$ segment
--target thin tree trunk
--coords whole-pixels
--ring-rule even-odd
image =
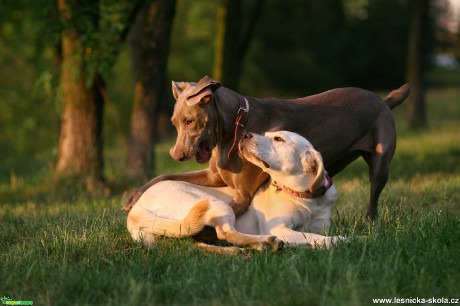
[[[234,90],[238,90],[238,81],[241,68],[241,60],[238,56],[240,45],[241,17],[241,0],[225,0],[225,19],[223,43],[221,67],[221,78],[220,80],[225,86]]]
[[[61,45],[63,62],[61,66],[61,77],[63,108],[59,143],[58,158],[56,169],[58,175],[80,176],[86,178],[87,188],[91,191],[98,191],[103,180],[102,133],[103,100],[100,89],[104,86],[98,74],[91,82],[92,85],[88,86],[85,74],[85,67],[81,60],[82,50],[78,46],[80,36],[76,28],[69,31],[63,31],[61,35]],[[58,0],[58,7],[61,13],[67,21],[71,18],[68,3],[64,0]]]
[[[424,39],[427,25],[429,10],[429,0],[412,0],[412,11],[410,32],[408,54],[408,67],[407,71],[408,81],[412,88],[408,103],[408,118],[409,126],[413,128],[422,127],[426,125],[427,121],[426,117],[425,96],[424,71],[425,44]]]
[[[224,54],[224,44],[226,25],[226,9],[225,2],[222,0],[221,1],[217,9],[216,19],[216,33],[214,55],[214,62],[213,77],[217,80],[222,81]],[[230,85],[224,84],[228,87]]]
[[[250,15],[246,20],[246,26],[243,26],[242,9],[242,0],[221,0],[217,14],[217,30],[214,67],[214,77],[227,87],[237,91],[242,69],[242,63],[246,54],[264,5],[265,0],[257,0],[253,7]]]
[[[459,59],[460,61],[460,22],[459,20],[457,31],[456,37],[454,45],[454,55],[458,61]]]
[[[152,3],[139,14],[138,24],[134,29],[142,33],[135,33],[132,48],[133,56],[138,57],[139,62],[134,61],[136,77],[135,83],[133,109],[131,118],[130,139],[130,145],[128,149],[127,174],[133,177],[147,178],[152,176],[154,169],[154,142],[156,117],[156,111],[164,96],[166,77],[166,66],[169,49],[170,34],[175,10],[175,0],[159,0]]]

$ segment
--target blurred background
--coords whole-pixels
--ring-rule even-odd
[[[163,164],[173,162],[165,152],[175,134],[169,122],[174,102],[171,93],[171,81],[197,81],[206,74],[228,87],[248,96],[295,98],[337,87],[356,86],[385,94],[409,81],[413,90],[410,100],[403,105],[407,127],[418,130],[429,128],[430,115],[425,106],[425,92],[431,88],[460,87],[460,0],[454,0],[231,0],[166,0],[146,1],[110,0],[50,1],[1,0],[0,8],[0,180],[13,192],[13,185],[25,177],[32,182],[51,181],[69,181],[95,193],[122,190],[129,184],[137,184],[163,171]]]

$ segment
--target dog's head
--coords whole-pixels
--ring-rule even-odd
[[[177,131],[177,139],[175,144],[170,150],[170,154],[176,161],[184,161],[188,160],[194,156],[199,163],[207,163],[211,157],[212,149],[216,146],[220,136],[217,111],[213,103],[213,93],[222,85],[208,77],[204,77],[198,83],[178,82],[172,82],[172,89],[175,100],[174,112],[171,120]]]
[[[267,132],[264,136],[252,133],[245,134],[239,144],[239,148],[245,159],[261,168],[270,175],[272,179],[284,185],[294,188],[308,189],[311,193],[325,185],[325,172],[322,159],[320,153],[314,149],[311,143],[303,137],[295,133],[286,131],[280,131],[278,132]]]

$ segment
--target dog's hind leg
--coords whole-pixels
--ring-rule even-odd
[[[276,236],[268,235],[254,235],[244,234],[237,231],[234,226],[235,219],[233,214],[227,215],[213,218],[211,222],[216,230],[217,236],[220,240],[224,240],[235,245],[245,247],[249,247],[258,250],[263,250],[271,248],[275,250],[281,249],[283,247],[284,243],[276,238]]]
[[[389,176],[390,163],[394,155],[396,147],[396,133],[394,124],[394,120],[390,112],[386,116],[382,116],[377,120],[376,125],[375,139],[373,151],[370,153],[362,155],[369,167],[370,189],[370,198],[368,210],[366,215],[368,219],[375,220],[378,215],[378,203],[379,197],[388,180]]]
[[[152,211],[140,205],[133,207],[128,216],[127,222],[127,226],[134,240],[143,242],[147,246],[152,245],[155,241],[157,236],[173,237],[180,238],[195,235],[205,227],[206,223],[205,217],[209,207],[209,199],[204,199],[204,200],[197,202],[183,219],[171,219],[158,216],[156,212]]]
[[[199,242],[195,244],[202,249],[204,253],[224,254],[235,255],[240,254],[249,255],[251,250],[250,249],[234,246],[221,246],[211,245],[204,243]]]

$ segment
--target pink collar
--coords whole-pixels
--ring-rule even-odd
[[[233,140],[232,145],[227,155],[227,159],[232,159],[237,151],[238,143],[243,135],[243,130],[246,126],[248,119],[249,108],[249,104],[246,98],[240,96],[239,98],[240,106],[237,112],[234,126],[233,135]]]
[[[308,198],[308,199],[324,195],[327,191],[333,184],[333,181],[331,177],[326,173],[326,184],[320,188],[312,192],[309,191],[309,190],[302,192],[297,191],[290,188],[284,185],[279,185],[275,180],[271,183],[276,187],[278,191],[282,190],[287,193],[293,196],[301,198]]]

